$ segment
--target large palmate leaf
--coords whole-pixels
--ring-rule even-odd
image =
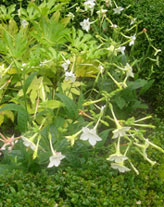
[[[14,37],[10,34],[9,33],[9,32],[4,31],[4,38],[3,40],[6,45],[7,50],[5,51],[7,51],[7,55],[8,55],[15,58],[20,59],[24,54],[26,50],[27,42],[24,37],[23,33],[21,31]]]
[[[66,38],[69,34],[69,30],[64,27],[64,25],[51,19],[52,20],[48,20],[44,18],[41,18],[41,20],[39,24],[35,24],[34,26],[34,30],[32,35],[37,39],[37,41],[47,46],[55,46],[59,44],[64,44],[62,43],[66,42]]]
[[[0,18],[1,20],[5,20],[5,21],[9,19],[15,15],[13,14],[15,10],[16,4],[13,4],[11,5],[7,8],[3,5],[0,6]]]

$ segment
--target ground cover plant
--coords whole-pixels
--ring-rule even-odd
[[[144,94],[153,82],[139,78],[137,72],[140,61],[133,58],[137,41],[140,35],[147,35],[146,30],[138,31],[139,21],[134,17],[127,15],[128,7],[124,8],[115,1],[91,1],[77,2],[52,0],[39,3],[29,2],[26,9],[20,7],[15,13],[15,4],[8,7],[1,6],[0,43],[1,64],[0,69],[1,74],[0,85],[0,100],[1,150],[3,154],[1,169],[23,168],[37,170],[43,167],[47,168],[58,167],[61,163],[65,166],[69,164],[76,166],[79,161],[81,162],[90,155],[90,151],[98,151],[104,156],[104,162],[110,162],[112,168],[122,173],[127,172],[132,169],[139,175],[138,169],[134,166],[134,157],[137,153],[152,166],[157,163],[148,157],[148,148],[154,148],[162,153],[164,152],[161,146],[154,143],[144,135],[147,129],[154,128],[148,121],[151,117],[150,115],[133,117],[139,108],[141,112],[148,107],[143,104],[140,95]],[[122,27],[116,24],[122,14],[127,20],[128,24]],[[151,44],[152,55],[158,57],[159,50]],[[10,133],[9,127],[14,131],[14,135]]]

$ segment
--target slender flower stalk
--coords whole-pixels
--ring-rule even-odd
[[[139,122],[152,118],[152,117],[153,116],[149,115],[145,117],[134,121],[135,123]]]
[[[147,125],[149,124],[134,124],[132,125],[137,126],[147,128],[155,128],[155,126],[153,125],[149,125],[151,124]]]
[[[33,159],[36,159],[38,151],[39,144],[41,137],[40,135],[39,138],[38,138],[35,150],[33,154]]]
[[[144,159],[148,161],[152,166],[156,164],[156,161],[153,161],[149,158],[148,157],[146,152],[148,147],[149,147],[150,144],[148,140],[146,138],[145,140],[145,144],[134,143],[138,148],[135,149],[144,157]]]
[[[120,89],[122,89],[122,87],[120,83],[114,79],[112,75],[108,72],[107,73],[113,81],[118,87]]]
[[[66,138],[71,144],[71,146],[73,146],[78,136],[82,131],[82,128],[81,130],[74,134],[69,136],[66,136]]]

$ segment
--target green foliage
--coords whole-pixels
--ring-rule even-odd
[[[58,167],[62,159],[75,163],[77,159],[73,159],[74,149],[77,155],[82,151],[86,151],[97,144],[100,149],[107,145],[112,153],[107,159],[112,162],[111,167],[122,172],[130,171],[130,165],[135,172],[139,173],[133,164],[133,151],[138,153],[153,166],[156,162],[151,160],[148,156],[148,147],[152,147],[164,153],[164,150],[159,146],[154,144],[144,136],[145,128],[154,128],[151,124],[142,123],[152,116],[136,119],[132,116],[137,109],[143,109],[147,107],[140,98],[152,85],[154,81],[141,79],[139,75],[144,61],[151,60],[153,65],[153,56],[160,52],[154,46],[145,32],[138,32],[140,21],[136,20],[131,24],[132,16],[127,15],[129,5],[121,12],[115,12],[117,5],[114,1],[112,5],[104,4],[103,0],[98,2],[94,8],[88,8],[81,2],[46,0],[39,4],[29,1],[26,9],[20,4],[19,10],[13,6],[7,8],[1,5],[0,44],[1,61],[0,70],[0,99],[1,125],[5,124],[4,117],[9,117],[13,122],[13,115],[18,121],[13,127],[18,130],[19,137],[8,137],[2,134],[0,141],[5,152],[3,163],[14,163],[16,167],[22,166],[28,169],[36,164],[36,168],[47,167]],[[141,38],[144,34],[149,43],[147,50],[151,49],[154,54],[147,53],[143,56],[135,52],[138,47],[136,38]],[[123,27],[120,23],[121,18],[125,18],[130,22]],[[84,157],[90,156],[87,152]],[[19,20],[17,24],[15,17]],[[97,133],[101,134],[100,138]],[[28,151],[26,154],[25,147]]]
[[[152,68],[150,65],[151,60],[146,58],[145,60],[145,54],[149,55],[153,53],[151,46],[147,47],[148,44],[152,44],[158,49],[162,49],[164,44],[163,32],[164,28],[164,21],[163,23],[164,13],[163,0],[151,0],[151,4],[149,0],[138,0],[140,1],[127,0],[121,1],[121,5],[124,7],[131,5],[127,10],[127,14],[131,16],[136,17],[141,22],[138,26],[138,31],[141,32],[144,28],[149,38],[147,38],[144,34],[138,37],[138,42],[136,46],[136,50],[133,53],[133,57],[138,59],[138,58],[142,57],[138,68],[139,76],[143,78],[149,80],[153,78],[154,82],[151,87],[151,88],[144,96],[146,101],[150,102],[153,110],[161,117],[163,117],[164,107],[163,109],[164,101],[163,103],[164,85],[163,79],[164,75],[163,70],[164,66],[163,51],[159,52],[158,57],[159,55],[159,61],[154,55],[153,60],[156,64],[154,64]],[[122,26],[126,25],[126,19],[121,17],[119,22]]]
[[[18,129],[19,127],[20,132],[25,132],[27,130],[27,126],[28,116],[27,112],[24,107],[24,106],[13,104],[8,104],[6,105],[0,109],[0,111],[4,111],[8,110],[10,111],[14,111],[18,112],[17,120],[18,124]]]
[[[163,195],[164,193],[163,183],[164,175],[164,157],[158,152],[154,150],[150,151],[151,156],[155,157],[159,165],[156,167],[150,167],[145,161],[144,164],[139,156],[135,156],[135,163],[140,171],[140,175],[136,175],[135,173],[128,173],[124,175],[112,170],[108,162],[104,160],[103,155],[108,150],[104,147],[101,152],[96,153],[87,151],[84,153],[89,153],[89,156],[83,157],[79,154],[74,154],[73,159],[80,161],[71,167],[63,166],[59,169],[55,169],[50,172],[38,170],[40,172],[28,173],[26,168],[24,172],[17,166],[19,170],[10,171],[11,163],[4,172],[1,164],[0,171],[1,172],[0,179],[0,192],[1,196],[0,201],[0,206],[10,207],[11,205],[14,207],[20,206],[21,207],[25,206],[29,207],[38,206],[53,207],[57,205],[60,207],[66,206],[70,207],[71,206],[82,207],[86,206],[103,207],[107,206],[116,207],[142,206],[163,207],[164,199]],[[164,121],[154,116],[153,121],[157,127],[151,134],[151,139],[157,144],[164,146]]]
[[[60,207],[65,206],[71,206],[82,207],[86,206],[101,207],[109,206],[114,207],[137,206],[139,205],[156,207],[157,206],[162,207],[164,200],[163,195],[164,191],[163,186],[163,178],[158,176],[160,168],[159,167],[151,169],[145,165],[140,164],[139,168],[143,172],[138,176],[131,174],[121,175],[115,172],[112,172],[107,162],[105,162],[100,158],[93,158],[84,163],[83,162],[83,167],[73,168],[68,167],[62,170],[57,170],[52,176],[46,172],[41,172],[34,175],[29,173],[26,174],[21,171],[14,171],[8,174],[0,176],[0,186],[1,200],[0,206],[10,207],[11,205],[14,207],[21,206],[19,207],[26,206],[30,207],[37,206],[41,206],[53,207],[56,205]]]

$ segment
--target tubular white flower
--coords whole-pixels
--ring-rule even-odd
[[[66,71],[65,74],[65,80],[68,81],[70,80],[71,82],[75,82],[76,78],[75,74],[71,71],[70,72]]]
[[[102,74],[104,70],[104,68],[101,64],[100,66],[99,64],[98,69],[100,72]]]
[[[102,16],[106,16],[106,14],[108,10],[104,9],[100,9],[100,10],[96,12],[99,16],[99,17]]]
[[[124,46],[120,46],[117,50],[123,54],[124,56],[125,52],[124,52],[126,48],[125,46]]]
[[[34,152],[37,148],[36,145],[29,139],[23,136],[21,137],[23,141],[23,143],[25,146],[31,148]]]
[[[113,9],[115,15],[116,14],[120,14],[122,10],[123,12],[124,8],[120,7],[117,7]]]
[[[85,10],[92,9],[94,8],[95,4],[95,0],[88,0],[85,2],[84,3]]]
[[[116,153],[111,155],[110,155],[108,159],[107,157],[107,160],[116,162],[117,163],[123,162],[124,161],[128,159],[129,158],[121,154]]]
[[[49,168],[54,167],[52,166],[58,167],[60,164],[62,162],[60,161],[66,157],[60,153],[62,152],[59,152],[53,151],[53,155],[49,158],[50,161],[48,167]]]
[[[97,144],[95,143],[102,140],[96,133],[96,129],[90,129],[86,127],[83,127],[82,130],[83,133],[81,134],[80,139],[86,141],[84,140],[88,140],[91,145],[94,146]]]
[[[132,18],[134,19],[131,19],[130,25],[134,24],[137,18]]]
[[[24,29],[27,25],[28,26],[29,23],[24,19],[21,21],[21,23]]]
[[[62,68],[63,67],[66,72],[70,64],[70,60],[66,60],[65,63],[62,64]]]
[[[129,77],[133,77],[134,79],[134,74],[131,66],[127,63],[125,66],[124,70],[126,71],[126,76]]]
[[[131,127],[121,127],[119,128],[118,128],[112,131],[113,133],[113,137],[111,138],[115,138],[113,139],[120,137],[122,137],[126,135],[126,131],[127,133],[129,131]]]
[[[129,42],[129,46],[135,45],[134,44],[134,43],[136,39],[136,35],[134,35],[130,37],[131,41]]]
[[[115,169],[119,170],[119,172],[124,173],[130,171],[130,169],[124,166],[123,163],[124,162],[121,163],[122,162],[119,163],[112,163],[111,166],[114,170]]]
[[[80,23],[80,26],[81,24],[82,29],[88,32],[90,30],[90,26],[89,17],[88,19],[84,19],[83,22]]]
[[[117,28],[119,26],[115,24],[113,24],[112,23],[111,28]]]

